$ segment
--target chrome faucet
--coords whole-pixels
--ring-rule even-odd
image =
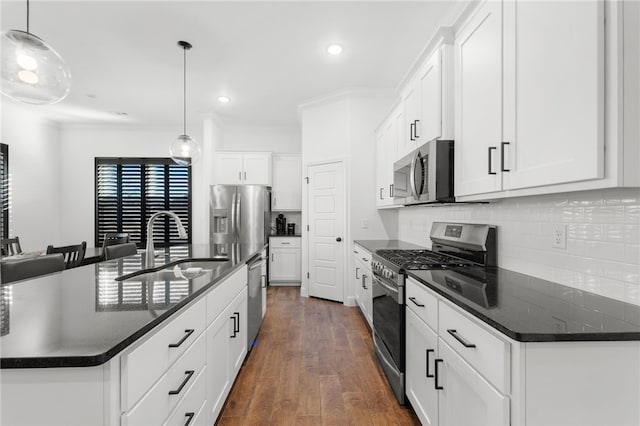
[[[156,218],[163,215],[167,215],[173,218],[177,225],[178,230],[179,238],[187,238],[187,234],[185,229],[180,219],[174,212],[170,211],[160,211],[153,214],[149,219],[147,226],[147,230],[146,237],[147,235],[146,252],[146,260],[145,264],[147,269],[155,266],[154,250],[153,233],[153,224]]]

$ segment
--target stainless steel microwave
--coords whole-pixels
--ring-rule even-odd
[[[394,204],[403,205],[454,202],[454,142],[450,140],[433,140],[428,142],[394,163],[394,183],[393,190]]]

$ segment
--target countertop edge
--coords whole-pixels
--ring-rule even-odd
[[[514,340],[523,343],[564,342],[573,341],[571,342],[622,341],[640,341],[640,332],[615,332],[571,333],[530,333],[514,331],[504,326],[498,322],[483,315],[472,307],[473,306],[462,301],[451,297],[450,295],[417,276],[408,271],[409,276],[436,293],[448,301],[459,307],[495,330]]]
[[[46,368],[96,367],[105,364],[120,353],[163,323],[186,306],[199,299],[207,293],[215,285],[246,265],[246,262],[262,252],[267,245],[266,244],[261,249],[257,250],[239,261],[237,264],[232,267],[223,275],[218,277],[189,296],[182,300],[152,321],[135,332],[105,352],[88,356],[61,356],[39,357],[4,357],[0,358],[0,369]]]

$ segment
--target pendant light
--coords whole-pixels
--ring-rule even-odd
[[[189,166],[194,163],[200,158],[201,150],[199,145],[196,140],[186,134],[186,51],[192,48],[191,44],[185,41],[178,41],[178,45],[183,49],[184,55],[184,72],[183,123],[183,134],[179,135],[175,141],[171,144],[170,151],[170,155],[175,162],[181,165]]]
[[[1,58],[1,70],[0,92],[9,97],[18,101],[30,104],[43,105],[57,103],[66,97],[70,91],[71,75],[62,58],[55,50],[44,41],[30,32],[29,23],[29,0],[27,0],[27,22],[26,31],[16,30],[9,30],[2,33],[0,42]]]

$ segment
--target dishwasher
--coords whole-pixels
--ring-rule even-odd
[[[250,351],[256,342],[255,340],[262,323],[262,279],[263,275],[262,270],[263,262],[263,258],[262,254],[258,254],[247,262],[248,268],[248,292],[247,329],[248,341],[247,350]]]

